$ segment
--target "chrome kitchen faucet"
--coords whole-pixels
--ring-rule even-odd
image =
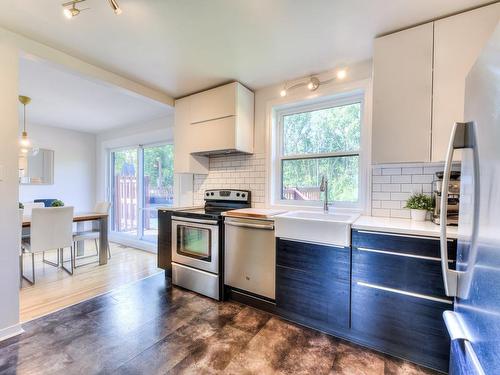
[[[320,192],[325,192],[324,199],[324,211],[325,213],[329,211],[328,204],[328,180],[323,174],[320,186]]]

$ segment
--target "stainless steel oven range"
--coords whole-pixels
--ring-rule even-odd
[[[204,208],[175,211],[172,216],[172,283],[215,299],[221,300],[223,296],[223,253],[222,249],[223,233],[223,220],[222,213],[229,210],[250,207],[251,195],[250,191],[225,189],[226,190],[206,190],[204,196],[205,203]]]

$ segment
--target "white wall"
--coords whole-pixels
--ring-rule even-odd
[[[366,189],[363,195],[363,204],[369,213],[370,156],[371,152],[371,89],[372,61],[368,60],[349,66],[346,79],[322,85],[315,91],[311,92],[305,87],[290,90],[288,95],[284,98],[280,97],[280,92],[283,87],[283,83],[259,89],[255,93],[255,122],[254,153],[250,156],[231,155],[211,158],[208,175],[195,175],[194,198],[195,204],[203,204],[203,191],[208,188],[223,188],[250,189],[252,193],[252,206],[257,207],[272,206],[271,192],[272,186],[272,167],[273,163],[272,146],[273,108],[302,101],[316,99],[358,89],[366,90],[365,101],[365,131],[362,142],[362,163],[365,167],[361,180]],[[335,71],[329,71],[317,75],[321,81],[326,81],[335,76]],[[302,82],[307,76],[287,82],[289,87],[297,82]]]
[[[18,50],[8,42],[4,33],[0,28],[0,111],[1,115],[0,130],[0,206],[2,210],[0,217],[0,340],[15,334],[22,332],[19,323],[19,239],[20,233],[18,207],[18,162],[17,158],[18,152],[17,138],[18,132]]]
[[[96,201],[95,197],[96,169],[96,136],[93,134],[46,126],[28,124],[28,133],[31,139],[35,140],[37,145],[41,148],[54,150],[54,185],[19,185],[19,198],[21,202],[32,201],[38,198],[55,198],[60,199],[67,205],[74,206],[76,212],[92,211]]]

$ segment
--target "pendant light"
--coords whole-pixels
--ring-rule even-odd
[[[23,95],[19,95],[19,100],[23,106],[23,130],[20,137],[19,141],[20,151],[21,155],[35,155],[38,153],[39,149],[33,145],[33,141],[29,139],[28,134],[26,128],[26,106],[31,102],[31,98]]]

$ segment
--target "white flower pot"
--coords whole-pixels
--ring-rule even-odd
[[[424,222],[426,219],[427,214],[427,210],[419,209],[412,209],[410,210],[411,214],[411,219],[414,221]]]

